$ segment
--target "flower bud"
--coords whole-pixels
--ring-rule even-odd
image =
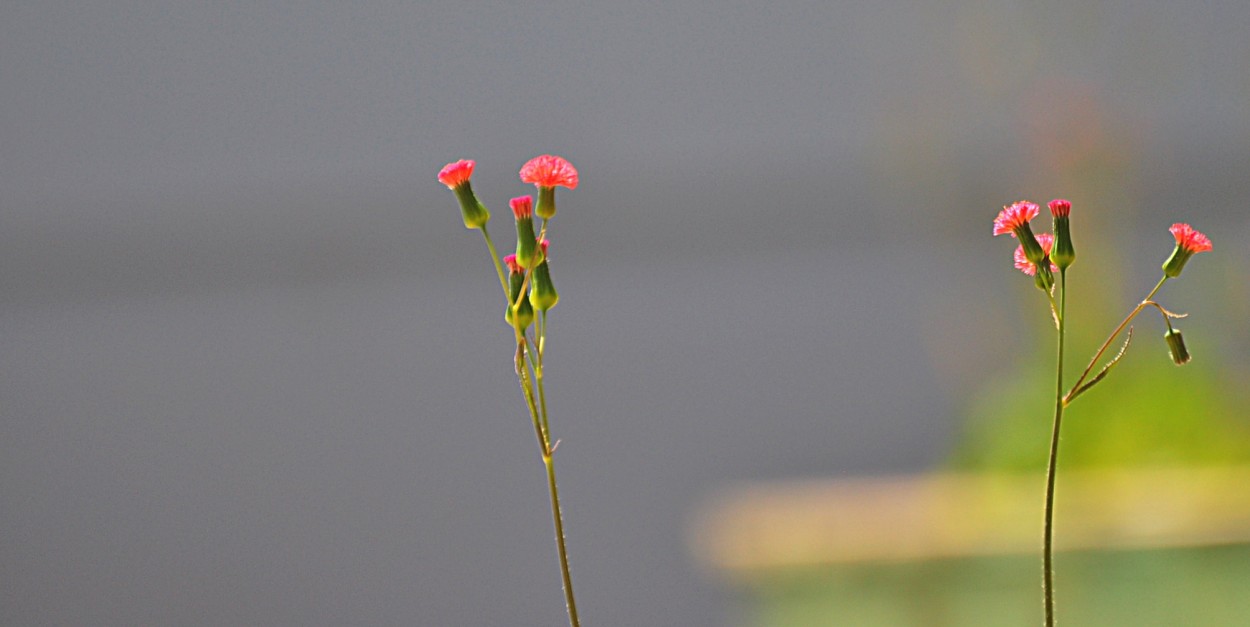
[[[523,332],[534,321],[534,310],[529,300],[521,297],[525,281],[525,270],[517,262],[516,255],[507,255],[503,261],[509,270],[509,302],[505,310],[505,322]]]
[[[1185,345],[1181,332],[1177,329],[1171,329],[1165,333],[1164,338],[1168,346],[1172,359],[1176,365],[1183,365],[1190,361],[1191,357]]]
[[[558,302],[559,296],[550,277],[549,260],[547,253],[549,242],[545,239],[540,243],[543,254],[543,261],[536,265],[532,273],[529,299],[535,309],[546,312]]]
[[[523,268],[532,268],[542,260],[542,252],[538,245],[532,217],[533,213],[532,199],[529,195],[515,198],[510,201],[510,205],[516,220],[517,238],[516,251],[517,263]]]
[[[1051,261],[1060,269],[1066,269],[1075,261],[1075,253],[1070,234],[1069,225],[1069,215],[1071,204],[1068,200],[1056,199],[1051,201],[1048,206],[1052,212],[1054,236],[1054,247],[1050,254]]]

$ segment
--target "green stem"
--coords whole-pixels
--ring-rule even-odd
[[[505,296],[505,300],[510,300],[507,280],[503,269],[501,260],[484,224],[480,228],[491,256],[493,262]]]
[[[1150,302],[1154,295],[1158,292],[1169,277],[1165,274],[1154,287],[1114,330],[1094,355],[1081,375],[1073,385],[1067,395],[1062,398],[1063,405],[1067,405],[1073,398],[1073,394],[1078,390],[1095,366],[1099,359],[1119,335],[1128,325]]]
[[[569,619],[571,627],[581,627],[572,586],[572,581],[567,552],[560,504],[553,457],[548,453],[543,458],[547,473],[549,487],[551,506],[563,581],[563,585]]]
[[[1064,349],[1066,319],[1066,268],[1060,270],[1058,324],[1056,394],[1054,415],[1047,474],[1047,483],[1044,518],[1043,561],[1043,583],[1045,618],[1046,627],[1054,627],[1053,558],[1053,518],[1055,483],[1061,423],[1064,406],[1063,379]]]
[[[527,348],[527,342],[522,338],[517,357],[517,366],[518,374],[535,429],[543,460],[547,473],[550,500],[567,609],[571,627],[580,627],[573,590],[564,531],[563,519],[554,467],[553,450],[547,425],[547,413],[541,367],[534,370],[534,377],[541,405],[536,404],[534,388],[530,383],[529,370],[526,364],[526,358],[519,353]]]

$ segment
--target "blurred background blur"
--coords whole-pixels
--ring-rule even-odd
[[[996,625],[1035,624],[1041,612],[1034,554],[850,563],[814,556],[807,565],[728,568],[702,551],[719,504],[800,485],[942,470],[1023,477],[1036,508],[1016,531],[1039,536],[1052,361],[1050,316],[1039,292],[1010,264],[1013,242],[989,237],[997,209],[1017,199],[1070,198],[1078,260],[1070,272],[1070,363],[1083,365],[1107,332],[1158,278],[1174,221],[1189,221],[1216,243],[1160,294],[1163,305],[1192,315],[1180,323],[1196,360],[1181,370],[1168,360],[1156,317],[1144,317],[1125,362],[1067,414],[1061,471],[1239,466],[1250,461],[1250,285],[1250,218],[1250,3],[1228,2],[793,2],[188,2],[43,0],[0,3],[0,624],[20,625],[558,625],[565,621],[542,468],[510,365],[512,351],[487,253],[434,175],[449,160],[476,158],[475,191],[494,212],[496,240],[509,249],[506,199],[533,190],[515,179],[522,162],[548,151],[568,158],[583,175],[551,225],[553,275],[563,297],[552,315],[546,373],[574,578],[587,625],[967,625],[969,612]],[[1198,548],[1071,553],[1059,556],[1059,614],[1098,625],[1242,624],[1247,555],[1232,532]],[[1065,510],[1061,474],[1058,536],[1084,512]],[[1232,482],[1226,502],[1248,498]]]

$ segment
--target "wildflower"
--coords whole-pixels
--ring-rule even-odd
[[[556,213],[554,195],[555,187],[560,186],[575,190],[579,181],[578,171],[569,162],[561,157],[552,155],[541,155],[530,160],[521,168],[519,175],[522,182],[535,184],[539,190],[536,212],[543,220],[551,219]]]
[[[1037,266],[1031,262],[1026,258],[1023,246],[1018,246],[1013,255],[1015,267],[1030,276],[1035,276],[1037,272]],[[1036,238],[1044,252],[1048,257],[1051,253],[1054,241],[1054,237],[1047,233],[1037,234]],[[1052,257],[1049,267],[1051,272],[1058,272],[1059,268],[1054,262]]]
[[[1055,199],[1047,203],[1052,215],[1055,243],[1053,254],[1047,246],[1047,251],[1050,255],[1054,272],[1068,267],[1075,261],[1075,253],[1071,238],[1069,227],[1069,216],[1071,205],[1069,201],[1062,199]]]
[[[516,221],[517,233],[516,255],[518,264],[523,268],[532,268],[542,260],[542,251],[538,246],[532,218],[533,212],[532,198],[527,195],[511,199],[509,203]]]
[[[559,296],[550,277],[548,250],[549,244],[548,239],[543,239],[540,244],[543,256],[543,260],[535,267],[531,277],[532,284],[529,298],[534,308],[540,311],[546,311],[553,307],[558,302]]]
[[[463,220],[466,227],[471,229],[482,228],[490,218],[490,214],[486,207],[479,202],[471,189],[470,178],[475,166],[475,160],[460,160],[448,164],[439,172],[438,177],[439,182],[445,185],[455,193],[461,207]]]
[[[1176,241],[1176,247],[1172,254],[1162,266],[1166,277],[1178,277],[1189,259],[1195,254],[1212,250],[1213,246],[1209,238],[1186,223],[1175,223],[1169,229]]]
[[[1026,259],[1035,264],[1040,264],[1046,256],[1030,228],[1029,221],[1037,216],[1040,210],[1036,204],[1026,201],[1019,201],[1011,205],[1005,206],[994,221],[994,235],[1010,234],[1021,242]]]

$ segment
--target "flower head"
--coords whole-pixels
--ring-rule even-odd
[[[1037,271],[1036,265],[1027,259],[1025,254],[1024,247],[1021,245],[1016,248],[1013,256],[1015,267],[1030,276],[1034,276]],[[1052,234],[1042,233],[1035,236],[1037,240],[1044,252],[1048,255],[1051,253],[1054,240]],[[1052,262],[1050,268],[1052,272],[1058,272],[1059,268]]]
[[[1070,201],[1063,199],[1054,199],[1049,202],[1048,206],[1053,217],[1060,218],[1065,218],[1069,216],[1071,205]]]
[[[1195,254],[1212,250],[1213,246],[1209,238],[1200,232],[1193,229],[1190,225],[1183,223],[1175,223],[1169,229],[1176,241],[1176,246],[1172,254],[1163,264],[1163,270],[1166,277],[1176,277],[1180,275],[1189,258]]]
[[[515,217],[519,220],[531,218],[533,213],[532,197],[527,195],[519,197],[512,198],[509,203]]]
[[[475,166],[475,161],[471,160],[461,160],[448,164],[438,173],[438,180],[449,188],[453,190],[469,181]]]
[[[579,179],[578,171],[568,161],[558,156],[550,155],[542,155],[532,159],[523,165],[519,173],[522,182],[535,184],[540,187],[552,188],[558,186],[574,189],[578,186]]]
[[[452,190],[456,196],[462,211],[462,217],[466,228],[473,229],[484,228],[490,217],[490,211],[478,201],[472,189],[470,178],[476,163],[471,160],[460,160],[448,164],[442,168],[438,175],[438,180]]]
[[[1029,222],[1039,214],[1040,210],[1037,204],[1023,200],[1004,207],[994,221],[994,235],[1009,234],[1018,237],[1017,231],[1027,226]]]
[[[544,238],[539,242],[544,258],[548,252],[549,244],[549,239]]]
[[[1171,226],[1169,230],[1175,238],[1178,247],[1183,249],[1190,254],[1194,254],[1202,252],[1210,251],[1214,248],[1209,238],[1189,225],[1184,223],[1176,223]]]

